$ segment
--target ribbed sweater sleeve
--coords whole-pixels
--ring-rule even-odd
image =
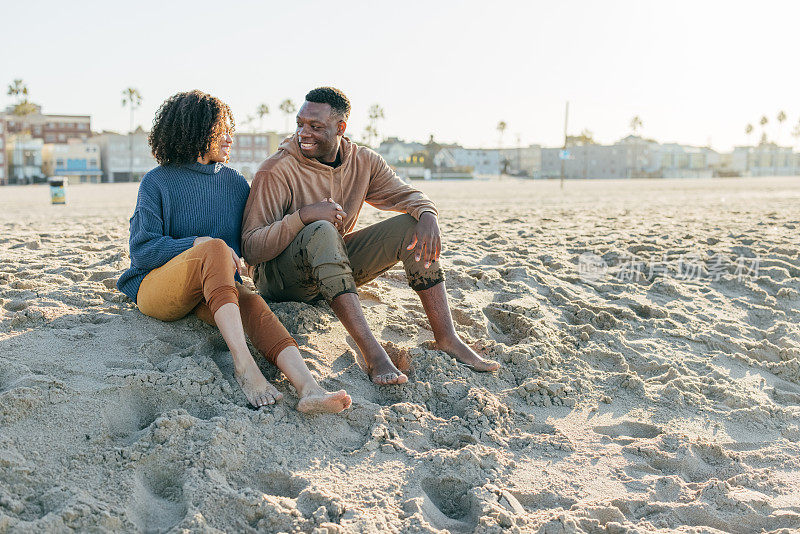
[[[274,175],[272,171],[259,171],[254,178],[243,216],[242,233],[242,251],[247,264],[256,265],[274,258],[282,252],[305,226],[300,217],[299,210],[284,216],[291,202],[292,192],[286,181]]]
[[[129,242],[132,267],[142,269],[150,270],[160,267],[176,256],[192,247],[196,236],[187,237],[178,239],[166,235],[164,222],[162,218],[163,208],[163,200],[161,192],[151,179],[145,178],[140,185],[136,208],[130,222],[130,237]]]
[[[371,166],[371,173],[368,191],[366,197],[366,202],[378,209],[408,213],[418,220],[422,212],[429,211],[438,217],[438,212],[434,204],[426,195],[402,181],[380,155],[369,150]]]

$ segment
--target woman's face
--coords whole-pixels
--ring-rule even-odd
[[[227,127],[215,128],[219,132],[212,143],[208,155],[210,162],[219,162],[223,163],[227,162],[229,158],[233,140],[229,130]]]

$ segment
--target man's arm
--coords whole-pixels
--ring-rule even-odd
[[[438,217],[438,212],[433,202],[425,195],[400,179],[380,155],[370,151],[371,163],[371,177],[365,201],[378,209],[407,213],[419,220],[422,213],[427,211]]]
[[[246,261],[250,265],[255,266],[278,256],[291,242],[305,225],[301,219],[299,210],[289,214],[285,214],[292,199],[292,194],[285,180],[267,171],[260,171],[255,176],[244,211],[242,227],[242,251]]]
[[[415,249],[415,261],[424,261],[426,269],[432,263],[438,260],[441,250],[441,236],[438,224],[438,212],[433,202],[420,191],[403,182],[379,155],[372,153],[373,160],[372,174],[366,200],[370,204],[376,208],[407,213],[418,220],[413,239],[407,250]]]

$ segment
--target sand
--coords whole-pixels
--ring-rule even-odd
[[[278,405],[257,411],[249,409],[233,378],[230,355],[218,332],[192,317],[168,324],[143,316],[113,285],[128,263],[128,220],[135,202],[136,184],[71,186],[68,206],[51,206],[45,186],[0,187],[0,532],[126,531],[265,532],[784,532],[800,530],[800,207],[800,177],[690,181],[568,182],[562,193],[557,183],[514,180],[419,184],[440,205],[447,287],[458,332],[505,367],[495,374],[474,374],[435,348],[420,303],[397,267],[360,290],[368,322],[389,350],[411,361],[409,384],[380,388],[369,383],[344,330],[327,305],[276,304],[272,307],[299,342],[309,367],[327,389],[346,388],[354,405],[341,415],[306,416],[296,411],[297,394],[275,368],[258,358],[263,371],[286,396]],[[391,215],[366,209],[360,226]]]

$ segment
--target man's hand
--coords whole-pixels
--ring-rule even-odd
[[[431,212],[426,211],[422,213],[416,226],[412,241],[407,248],[407,250],[415,249],[415,260],[419,262],[424,260],[426,269],[433,263],[438,260],[441,250],[441,237],[436,216]]]
[[[347,215],[343,210],[342,207],[331,198],[326,198],[323,200],[314,204],[302,207],[299,211],[301,221],[306,225],[316,221],[323,220],[327,221],[333,224],[341,234],[344,230],[344,220]]]
[[[248,270],[244,262],[243,258],[238,257],[235,251],[230,247],[228,247],[234,265],[236,269],[240,276],[247,274]],[[213,240],[213,238],[206,236],[196,237],[193,243],[193,246],[196,246],[205,242]]]

